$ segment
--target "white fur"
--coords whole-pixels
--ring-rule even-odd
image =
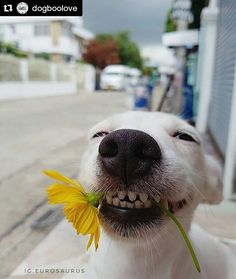
[[[89,144],[82,161],[80,176],[80,181],[90,190],[97,187],[99,166],[97,161],[98,147],[102,138],[91,139],[92,135],[100,131],[111,132],[118,129],[135,129],[148,133],[158,142],[163,154],[163,163],[166,169],[165,173],[171,183],[170,194],[171,199],[180,200],[191,194],[191,203],[186,207],[175,214],[185,228],[194,247],[202,269],[201,274],[196,271],[185,245],[176,227],[170,219],[166,218],[163,224],[152,228],[148,228],[144,231],[145,237],[127,240],[103,229],[101,235],[98,251],[94,252],[90,249],[89,255],[86,259],[86,279],[116,279],[120,278],[135,279],[221,279],[231,279],[236,278],[236,272],[233,262],[233,256],[227,247],[196,225],[191,225],[192,215],[198,204],[202,202],[217,203],[222,199],[220,169],[216,161],[204,153],[202,146],[193,142],[188,142],[174,138],[173,134],[177,131],[184,131],[193,136],[197,141],[201,141],[200,136],[196,130],[185,122],[174,116],[162,113],[130,112],[109,118],[92,129],[89,134]]]

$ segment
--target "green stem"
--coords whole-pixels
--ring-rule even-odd
[[[95,207],[98,207],[100,198],[102,197],[102,194],[100,193],[93,193],[89,192],[91,193],[86,193],[87,198],[89,203]]]
[[[157,203],[157,204],[161,210],[165,213],[166,213],[167,216],[171,218],[174,223],[175,223],[179,230],[181,234],[183,239],[185,242],[191,256],[194,264],[198,272],[200,273],[201,271],[200,265],[197,258],[193,248],[189,239],[182,226],[175,216],[167,209],[160,203]]]

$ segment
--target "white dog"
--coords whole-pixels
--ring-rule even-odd
[[[110,118],[94,127],[89,135],[89,146],[83,157],[81,169],[80,180],[84,185],[88,185],[87,190],[95,190],[105,193],[106,197],[102,202],[100,206],[102,217],[102,232],[98,250],[86,256],[86,279],[195,279],[232,279],[236,277],[233,261],[233,256],[227,248],[213,237],[196,225],[191,225],[192,216],[195,209],[199,203],[219,203],[222,198],[220,169],[216,161],[204,154],[199,134],[194,128],[175,116],[163,113],[137,112],[128,112]],[[183,240],[176,226],[156,205],[159,200],[176,216],[183,226],[191,241],[201,265],[201,273],[197,272]]]

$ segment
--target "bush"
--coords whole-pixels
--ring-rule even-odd
[[[10,54],[11,55],[21,58],[26,58],[28,56],[27,53],[24,52],[20,50],[12,44],[8,43],[0,42],[0,53]]]

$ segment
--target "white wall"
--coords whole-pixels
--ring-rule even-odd
[[[201,62],[198,66],[198,76],[199,100],[198,111],[197,124],[197,128],[201,133],[205,133],[207,131],[208,115],[211,97],[212,89],[215,55],[216,46],[217,30],[217,19],[219,12],[218,8],[212,0],[209,7],[203,9],[202,16],[201,25],[199,56],[201,58]]]
[[[53,63],[37,59],[20,59],[7,55],[2,55],[0,58],[0,64],[2,65],[7,64],[8,66],[5,70],[0,72],[0,101],[3,100],[33,97],[47,96],[67,94],[74,94],[82,92],[94,92],[95,84],[95,70],[93,66],[85,64],[73,63]],[[8,70],[13,68],[11,76]]]
[[[227,146],[225,161],[224,176],[224,198],[228,199],[232,197],[234,182],[235,171],[236,165],[236,61],[235,61],[234,82],[233,94],[232,99],[231,110],[231,114],[229,126],[229,130]]]
[[[53,45],[52,40],[50,36],[33,36],[35,37],[30,37],[21,41],[20,48],[25,51],[28,51],[34,53],[44,52],[49,53],[55,53],[59,54],[70,55],[76,58],[80,58],[80,52],[79,43],[75,38],[71,38],[64,36],[61,37],[57,46]]]
[[[52,96],[59,95],[76,94],[77,91],[76,84],[77,83],[69,82],[18,82],[3,82],[5,83],[0,83],[0,101],[4,100],[17,99],[35,97]]]
[[[84,90],[91,93],[92,91],[93,93],[95,89],[96,75],[95,68],[91,65],[85,65],[84,70]]]

